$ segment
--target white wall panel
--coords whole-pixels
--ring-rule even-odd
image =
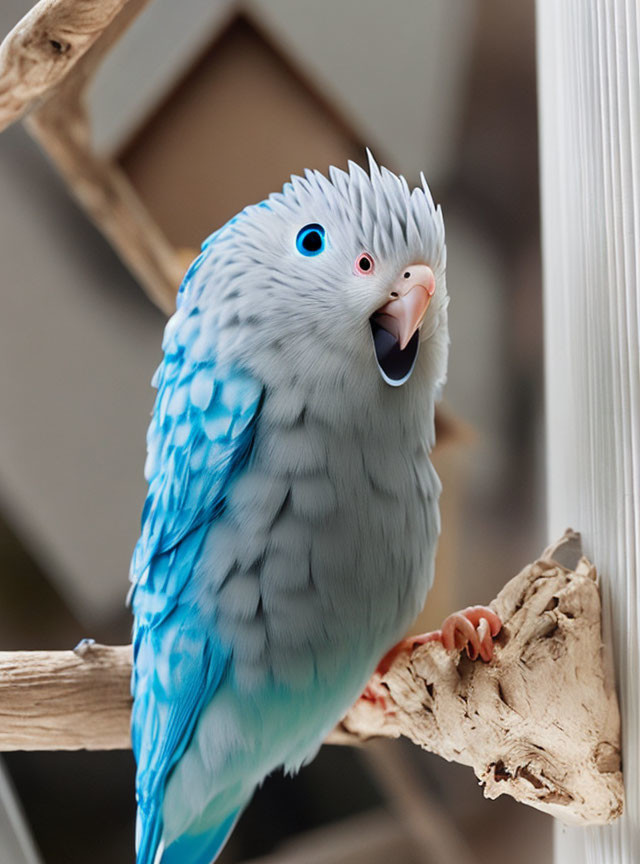
[[[558,826],[556,833],[556,863],[635,864],[640,860],[640,690],[638,580],[640,565],[640,354],[639,337],[640,223],[640,35],[636,0],[538,0],[538,52],[541,132],[547,412],[549,535],[555,538],[569,524],[583,533],[585,552],[600,570],[607,630],[613,644],[623,719],[623,757],[626,791],[626,811],[622,819],[607,828],[582,830]]]

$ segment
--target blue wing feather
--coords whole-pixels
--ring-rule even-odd
[[[132,733],[133,748],[138,765],[137,786],[140,828],[138,842],[138,864],[153,864],[162,831],[162,799],[167,776],[188,745],[202,708],[209,702],[226,674],[229,657],[210,625],[203,622],[188,589],[211,524],[224,508],[229,484],[249,458],[262,396],[262,386],[243,371],[226,369],[223,376],[216,362],[214,334],[208,334],[204,353],[201,345],[194,360],[192,348],[200,333],[203,318],[194,292],[190,292],[189,281],[206,274],[207,246],[186,275],[179,308],[167,327],[164,343],[165,357],[153,380],[158,392],[147,438],[148,454],[145,472],[150,487],[143,510],[141,535],[133,555],[131,603],[135,614]]]

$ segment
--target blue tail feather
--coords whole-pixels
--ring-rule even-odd
[[[154,864],[155,854],[160,841],[160,836],[162,825],[162,821],[156,811],[149,813],[143,821],[138,810],[136,832],[138,841],[137,843],[136,864]]]

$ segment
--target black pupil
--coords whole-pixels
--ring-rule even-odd
[[[317,230],[311,230],[302,238],[302,245],[305,250],[309,252],[315,252],[321,249],[322,243],[322,236]]]
[[[364,271],[366,271],[370,269],[371,264],[368,258],[364,257],[363,256],[360,260],[360,269]]]

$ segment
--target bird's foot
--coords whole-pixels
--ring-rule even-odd
[[[365,689],[361,697],[388,712],[387,698],[388,690],[382,680],[398,656],[403,653],[410,654],[417,646],[436,641],[441,642],[446,650],[459,652],[465,649],[470,659],[474,660],[479,657],[489,663],[493,656],[493,640],[499,633],[502,627],[501,619],[491,608],[484,606],[471,606],[450,615],[446,618],[439,630],[408,637],[393,646],[381,659],[372,678]]]
[[[381,678],[377,671],[376,671],[365,688],[360,698],[383,710],[385,713],[389,713],[388,701],[387,699],[389,691],[381,681]]]
[[[494,645],[493,640],[499,633],[502,627],[501,619],[491,608],[484,606],[471,606],[450,615],[445,619],[440,629],[436,631],[412,638],[413,646],[431,641],[440,641],[446,650],[459,652],[465,649],[470,659],[474,660],[479,657],[486,662],[490,662],[493,656]]]
[[[377,668],[377,673],[381,676],[385,675],[399,654],[411,653],[417,646],[439,640],[448,651],[466,651],[471,660],[475,660],[479,655],[484,662],[489,662],[493,656],[493,640],[499,633],[503,625],[498,615],[489,607],[481,606],[472,606],[450,615],[444,621],[439,630],[408,637],[400,642],[384,655]]]

